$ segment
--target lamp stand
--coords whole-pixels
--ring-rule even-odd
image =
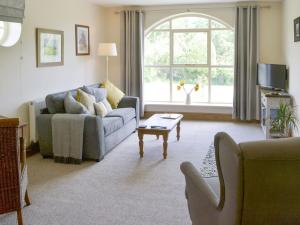
[[[108,82],[108,76],[109,70],[108,65],[109,67],[109,58],[110,57],[106,56],[106,79]]]

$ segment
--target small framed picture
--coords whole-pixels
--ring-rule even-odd
[[[46,29],[38,28],[36,30],[36,55],[37,67],[58,66],[63,65],[64,63],[64,32],[62,31]]]
[[[300,17],[299,17],[295,19],[294,22],[294,40],[295,42],[299,42],[300,40]]]
[[[80,25],[75,25],[75,34],[76,50],[76,54],[77,56],[84,55],[90,55],[90,43],[89,32],[89,28],[88,26]]]

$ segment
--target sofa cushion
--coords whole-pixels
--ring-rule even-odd
[[[107,136],[116,131],[122,127],[124,126],[123,121],[121,117],[104,117],[103,119],[104,135]]]
[[[119,109],[115,109],[106,115],[106,117],[121,117],[124,124],[125,124],[131,120],[136,117],[135,110],[136,109],[130,108],[117,108]]]
[[[89,113],[86,107],[75,99],[70,92],[69,92],[66,97],[64,101],[64,105],[66,113],[73,114],[85,114]]]
[[[61,113],[65,113],[64,100],[68,92],[62,92],[58,93],[52,94],[46,96],[46,105],[48,110],[50,114]],[[72,90],[70,91],[73,97],[77,96],[76,95],[76,90]]]
[[[84,86],[83,85],[82,90],[85,92],[91,95],[95,96],[96,100],[96,102],[98,102],[102,101],[106,98],[107,94],[107,92],[105,88],[98,88],[92,87]]]

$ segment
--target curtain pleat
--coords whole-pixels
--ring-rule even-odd
[[[23,22],[25,6],[25,0],[0,0],[0,21],[13,22],[21,23]]]
[[[144,58],[143,60],[144,52],[144,13],[140,11],[134,10],[126,10],[121,13],[121,46],[122,68],[121,68],[125,86],[125,93],[130,96],[135,96],[140,98],[140,110],[141,116],[145,115],[144,114],[143,95],[143,67]]]
[[[258,46],[258,19],[259,9],[255,6],[251,6],[247,7],[237,7],[236,11],[235,42],[235,67],[234,90],[234,103],[233,118],[241,120],[253,120],[257,119],[257,91],[256,87],[257,79]]]

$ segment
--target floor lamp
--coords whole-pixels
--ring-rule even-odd
[[[98,47],[98,56],[105,56],[106,58],[106,80],[108,80],[108,76],[109,56],[117,56],[117,51],[116,44],[114,43],[100,43]]]

